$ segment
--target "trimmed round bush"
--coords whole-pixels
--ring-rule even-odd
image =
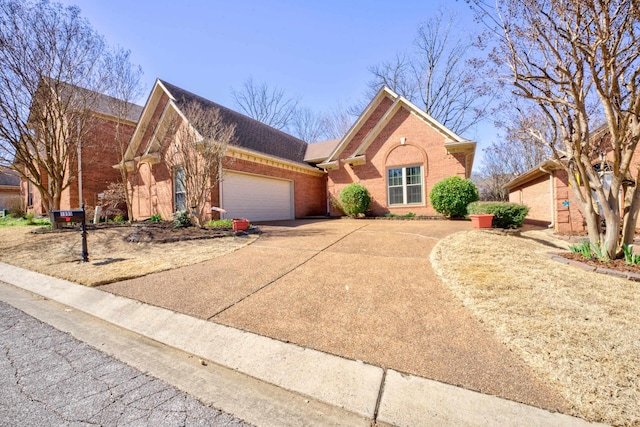
[[[528,214],[529,208],[526,206],[514,203],[504,202],[476,202],[469,204],[467,208],[468,214],[493,214],[492,227],[499,228],[517,228],[521,227],[526,216]]]
[[[352,183],[345,187],[340,194],[340,200],[341,208],[346,215],[353,217],[363,214],[369,209],[371,202],[371,197],[367,189],[362,185],[358,183]]]
[[[458,176],[453,176],[444,179],[436,183],[433,187],[430,193],[430,200],[433,207],[437,212],[451,218],[463,218],[467,213],[467,205],[478,200],[478,191],[476,186],[470,180],[462,178]]]

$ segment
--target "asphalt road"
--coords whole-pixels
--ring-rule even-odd
[[[85,426],[89,425],[114,426],[250,426],[233,416],[203,404],[194,398],[164,382],[135,369],[16,309],[0,300],[0,426]]]

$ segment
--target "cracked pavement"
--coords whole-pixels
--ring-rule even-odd
[[[152,377],[117,360],[77,340],[68,334],[57,330],[0,301],[0,426],[140,426],[216,426],[245,427],[250,425],[228,414],[203,404],[194,398],[162,381]]]

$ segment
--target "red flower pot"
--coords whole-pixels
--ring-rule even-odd
[[[472,223],[473,228],[492,228],[492,220],[494,216],[493,214],[474,214],[470,216]]]
[[[233,219],[232,222],[232,227],[233,231],[243,231],[248,229],[249,227],[249,221],[246,219]]]

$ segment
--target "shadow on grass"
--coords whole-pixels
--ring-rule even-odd
[[[101,266],[110,264],[122,261],[126,261],[128,259],[124,258],[109,258],[102,261],[92,263],[92,265],[97,266]]]

